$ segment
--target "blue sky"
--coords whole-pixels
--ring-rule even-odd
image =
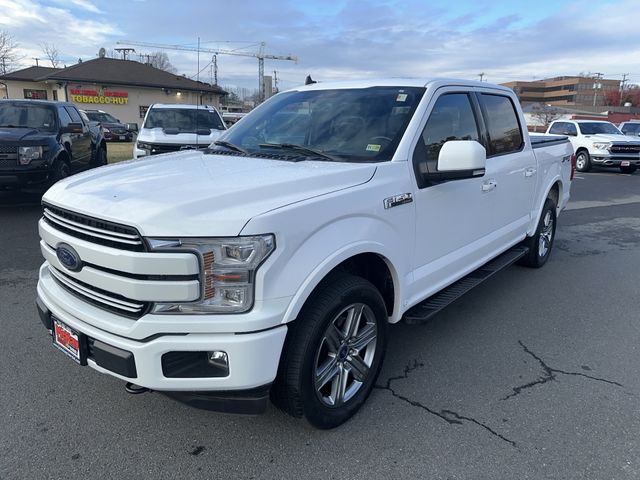
[[[632,82],[640,83],[640,30],[638,26],[640,0],[557,1],[451,0],[273,1],[225,0],[193,1],[109,0],[0,0],[0,29],[9,32],[20,46],[24,67],[33,64],[32,57],[43,57],[39,43],[54,43],[66,64],[95,57],[100,46],[110,50],[119,46],[115,42],[125,39],[166,44],[195,45],[199,36],[204,47],[256,51],[255,42],[266,41],[268,53],[298,55],[300,62],[266,61],[266,74],[277,69],[282,89],[301,84],[308,73],[320,80],[391,76],[451,76],[476,79],[482,71],[488,81],[497,82],[602,71],[607,78],[619,78],[626,72]],[[218,56],[219,84],[252,88],[257,87],[257,63],[256,59],[233,56]],[[167,50],[167,54],[180,73],[195,76],[197,69],[195,54]],[[210,62],[210,54],[201,54],[201,68]],[[153,49],[136,47],[138,53],[150,53]],[[209,69],[204,69],[202,79],[209,80]]]

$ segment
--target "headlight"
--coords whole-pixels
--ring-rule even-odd
[[[601,143],[597,142],[592,144],[595,149],[602,150],[609,150],[611,147],[611,143]]]
[[[110,133],[110,129],[106,127],[102,127],[103,132],[106,133]]]
[[[142,142],[138,142],[137,144],[137,148],[139,149],[146,150],[151,150],[151,145]]]
[[[200,257],[202,290],[200,301],[180,304],[168,303],[155,303],[152,313],[241,313],[250,310],[254,304],[255,274],[258,268],[275,248],[275,239],[273,235],[221,238],[151,239],[147,239],[152,251],[193,251]]]
[[[25,147],[19,147],[19,161],[20,165],[28,165],[32,160],[36,160],[42,158],[42,154],[43,150],[42,146],[27,146]]]

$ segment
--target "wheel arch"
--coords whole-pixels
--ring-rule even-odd
[[[540,220],[545,203],[548,198],[552,198],[554,200],[556,207],[556,216],[558,216],[561,210],[560,201],[563,198],[564,188],[563,182],[561,177],[557,176],[550,184],[536,207],[535,213],[535,217],[533,218],[527,234],[529,237],[534,233]]]
[[[282,324],[295,320],[301,309],[322,281],[335,272],[342,271],[356,275],[366,279],[372,283],[380,293],[384,300],[390,322],[394,323],[400,319],[400,302],[401,282],[397,270],[380,244],[358,244],[346,247],[338,251],[315,268],[296,292],[283,318]]]

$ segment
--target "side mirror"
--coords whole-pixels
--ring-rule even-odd
[[[476,141],[468,140],[454,140],[445,142],[439,153],[437,165],[437,171],[433,175],[440,180],[447,180],[480,177],[485,174],[486,160],[486,151],[484,147]]]
[[[126,122],[125,127],[128,131],[134,132],[138,132],[139,128],[137,123],[127,123]]]
[[[80,123],[70,123],[66,126],[61,127],[61,133],[83,133],[83,125]]]

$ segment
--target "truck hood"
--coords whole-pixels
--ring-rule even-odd
[[[585,135],[585,138],[587,138],[593,142],[609,142],[621,144],[626,144],[630,143],[632,144],[636,144],[640,143],[638,139],[624,135],[604,134],[594,134],[592,135]]]
[[[209,129],[209,135],[197,135],[194,133],[181,133],[173,134],[167,133],[161,128],[154,128],[152,129],[142,128],[138,134],[137,141],[139,142],[161,144],[169,144],[173,145],[178,144],[188,144],[209,145],[219,138],[226,130]]]
[[[292,162],[280,160],[210,154],[196,151],[187,151],[125,162],[95,169],[68,178],[55,184],[43,195],[43,201],[62,208],[94,217],[136,227],[143,236],[237,236],[250,219],[265,212],[308,199],[368,182],[376,171],[376,164],[359,164],[313,161]]]
[[[0,128],[0,143],[5,142],[18,142],[25,141],[34,142],[47,140],[56,134],[53,132],[42,132],[37,129],[27,128]]]

